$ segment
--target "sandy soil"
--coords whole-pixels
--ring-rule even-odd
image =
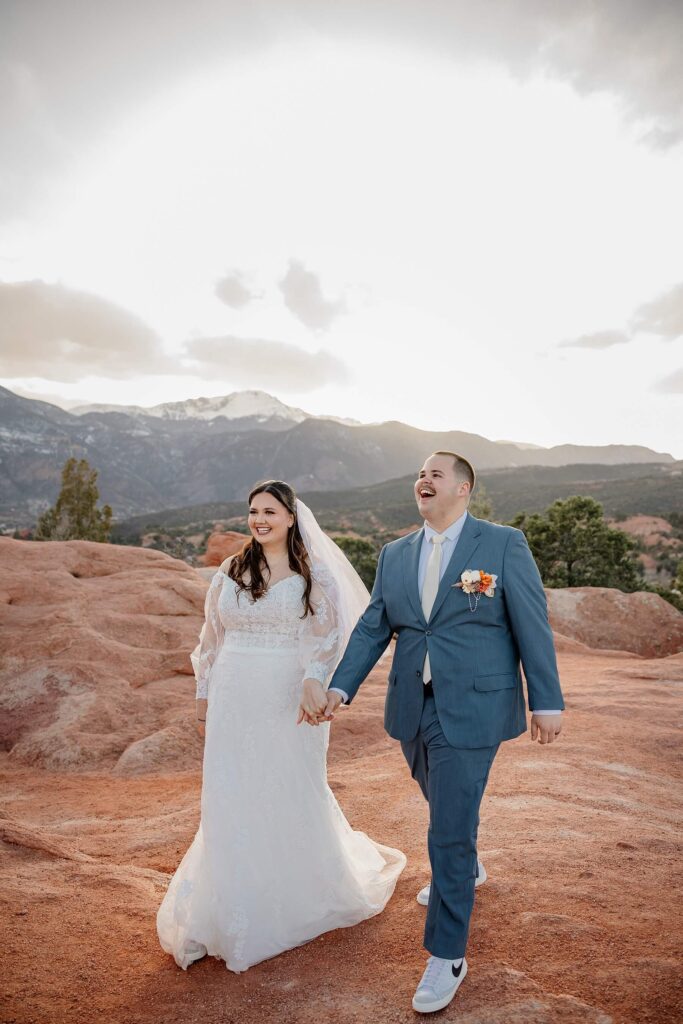
[[[404,764],[399,747],[383,733],[381,717],[386,668],[378,668],[332,729],[329,780],[353,826],[408,853],[409,862],[385,913],[355,928],[336,931],[236,976],[212,957],[181,971],[157,943],[154,916],[168,880],[197,829],[202,770],[123,777],[106,772],[63,773],[13,764],[5,753],[0,761],[3,809],[0,813],[2,987],[0,1018],[6,1024],[201,1022],[205,1024],[284,1022],[398,1022],[418,1020],[409,1005],[426,956],[422,948],[423,910],[414,894],[428,879],[425,805]],[[530,743],[529,734],[502,745],[483,804],[479,848],[490,878],[478,891],[468,953],[470,973],[453,1003],[438,1016],[467,1024],[672,1023],[683,1018],[680,960],[680,805],[679,716],[683,658],[646,661],[635,656],[579,651],[559,653],[567,707],[564,736],[549,748]],[[193,729],[191,685],[187,680],[187,729]]]

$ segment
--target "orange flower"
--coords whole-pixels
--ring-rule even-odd
[[[484,591],[489,588],[493,580],[493,576],[482,571],[480,571],[480,590]]]

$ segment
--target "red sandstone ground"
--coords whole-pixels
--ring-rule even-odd
[[[386,664],[375,670],[350,709],[340,713],[332,728],[330,782],[353,826],[406,851],[409,861],[385,913],[352,929],[336,931],[236,976],[211,957],[181,972],[158,944],[154,918],[163,890],[198,827],[202,748],[192,723],[194,684],[189,675],[167,676],[180,641],[169,626],[160,665],[141,650],[143,673],[150,682],[136,682],[136,702],[120,703],[120,665],[110,667],[117,708],[141,719],[124,727],[118,716],[110,722],[123,753],[101,746],[102,763],[75,770],[73,759],[56,768],[54,726],[42,722],[37,764],[7,752],[0,755],[0,829],[1,983],[0,1020],[5,1024],[160,1024],[170,1021],[209,1024],[401,1022],[416,1020],[409,1001],[424,964],[421,936],[424,911],[413,898],[427,878],[426,808],[396,745],[381,729]],[[680,963],[680,701],[683,655],[648,660],[630,653],[588,649],[574,639],[556,638],[567,707],[564,737],[546,749],[524,737],[504,745],[494,765],[481,816],[480,849],[490,880],[478,890],[468,953],[470,973],[455,1001],[438,1017],[470,1024],[673,1024],[683,1017]],[[185,644],[187,604],[197,614],[193,580],[174,562],[165,584],[160,557],[148,563],[151,591],[167,595],[157,608],[139,610],[149,635],[133,632],[135,644],[158,644],[159,630],[148,618],[177,615]],[[83,682],[90,663],[78,644],[82,665],[78,683],[90,702],[79,725],[76,706],[55,689],[60,721],[70,729],[69,750],[86,741],[87,716],[100,690]],[[3,623],[38,622],[14,576]],[[40,659],[62,657],[64,630],[52,627],[35,641]],[[117,594],[131,555],[113,549],[117,568],[101,586]],[[156,723],[159,730],[146,748],[136,736]],[[24,683],[22,729],[31,695],[22,661]],[[64,608],[70,593],[55,574]],[[177,744],[179,771],[173,772],[172,744]],[[115,651],[123,658],[124,644],[117,633]],[[70,612],[67,625],[75,635],[77,622]],[[174,698],[161,696],[172,685]]]

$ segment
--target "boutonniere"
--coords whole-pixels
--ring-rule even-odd
[[[473,570],[469,569],[462,572],[460,581],[451,586],[461,588],[468,596],[470,610],[474,612],[482,595],[492,598],[495,594],[497,575],[487,573],[482,570]],[[474,598],[474,605],[472,602]]]

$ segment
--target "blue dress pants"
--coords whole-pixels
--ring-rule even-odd
[[[472,749],[456,748],[449,745],[441,728],[431,687],[426,690],[419,730],[414,740],[400,742],[413,777],[418,783],[429,805],[428,849],[432,872],[432,881],[425,928],[424,945],[430,954],[443,958],[456,959],[465,955],[470,919],[474,902],[477,867],[477,836],[480,804],[494,758],[500,744]]]

